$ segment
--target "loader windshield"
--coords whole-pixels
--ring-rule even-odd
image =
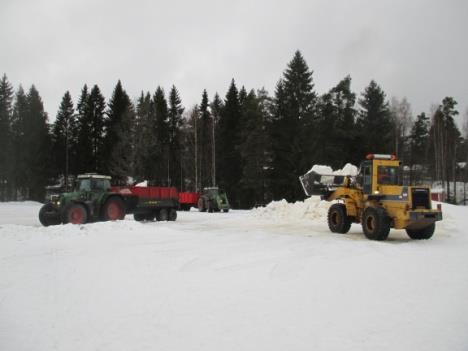
[[[378,170],[377,174],[378,180],[378,184],[385,185],[401,185],[400,168],[401,167],[393,166],[378,166]]]

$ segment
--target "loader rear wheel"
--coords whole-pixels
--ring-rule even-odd
[[[87,222],[88,218],[87,212],[85,207],[81,204],[71,203],[65,210],[64,220],[63,221],[64,223],[79,224],[84,224]]]
[[[424,228],[420,229],[406,229],[406,231],[408,235],[411,239],[418,240],[430,239],[434,233],[435,229],[435,223],[432,223],[432,224]]]
[[[333,204],[330,208],[328,212],[328,225],[331,232],[337,233],[344,234],[348,232],[351,226],[351,221],[348,217],[346,213],[346,206],[343,204]]]
[[[381,207],[368,207],[364,212],[362,219],[362,225],[364,233],[367,238],[371,240],[375,240],[379,241],[386,240],[389,234],[390,228],[390,219],[387,214],[385,210]]]
[[[125,215],[124,203],[123,202],[120,198],[116,197],[111,197],[111,198],[107,200],[103,207],[102,217],[104,221],[111,221],[120,220],[124,219]]]

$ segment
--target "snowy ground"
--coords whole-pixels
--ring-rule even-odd
[[[128,217],[125,221],[77,226],[70,225],[42,228],[37,219],[39,203],[0,204],[0,350],[185,350],[468,350],[468,265],[467,208],[444,205],[445,218],[430,241],[411,241],[401,232],[392,231],[387,242],[372,242],[365,239],[359,226],[354,224],[349,235],[330,234],[325,223],[326,204],[313,199],[294,205],[278,202],[265,209],[214,214],[180,211],[178,222],[138,223]]]

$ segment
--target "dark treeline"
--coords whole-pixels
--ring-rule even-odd
[[[305,197],[297,179],[315,164],[326,164],[339,169],[347,162],[358,164],[367,153],[396,153],[407,166],[405,174],[411,183],[440,180],[449,188],[451,182],[462,178],[458,163],[467,159],[466,143],[455,123],[457,112],[455,99],[447,97],[428,114],[422,113],[413,119],[408,101],[393,98],[389,101],[381,87],[373,80],[359,96],[351,90],[351,76],[345,77],[327,92],[320,96],[314,89],[313,74],[299,50],[285,68],[272,96],[264,89],[257,90],[240,87],[232,80],[224,100],[216,93],[211,99],[205,89],[201,95],[199,104],[185,110],[177,88],[173,85],[168,92],[158,86],[154,93],[142,92],[136,101],[132,101],[119,80],[108,103],[97,85],[83,87],[75,105],[68,90],[64,95],[54,122],[50,123],[38,91],[33,85],[26,93],[21,86],[15,92],[5,74],[0,82],[0,201],[23,199],[43,200],[46,185],[60,182],[64,185],[72,175],[89,172],[110,174],[117,183],[127,183],[130,176],[134,181],[148,180],[153,184],[175,186],[182,191],[195,191],[207,186],[220,186],[226,190],[234,207],[247,208],[283,198],[292,201]]]

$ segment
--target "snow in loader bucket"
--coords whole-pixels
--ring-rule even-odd
[[[338,187],[344,185],[346,175],[320,174],[314,171],[310,171],[304,175],[299,177],[301,183],[305,193],[308,196],[316,195],[327,196],[332,192]]]

